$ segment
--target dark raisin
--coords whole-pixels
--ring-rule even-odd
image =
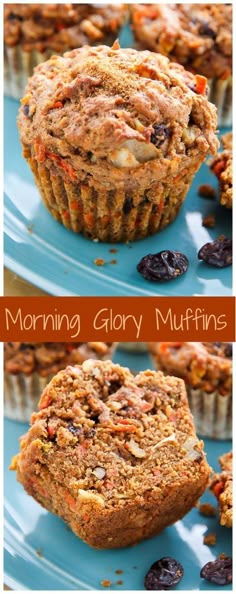
[[[85,437],[88,438],[92,438],[95,434],[96,432],[94,428],[93,428],[89,429],[89,430],[85,432]]]
[[[206,21],[204,23],[203,21],[199,28],[199,32],[201,35],[209,37],[214,40],[216,39],[216,33],[209,25]]]
[[[150,139],[153,144],[158,148],[160,148],[163,143],[164,143],[166,139],[170,138],[171,134],[171,132],[169,128],[162,124],[158,125],[159,124],[155,124],[152,126],[154,131],[155,132],[151,133],[151,137]]]
[[[225,357],[228,358],[232,358],[232,343],[225,343],[225,345],[223,345]]]
[[[29,105],[27,104],[26,103],[23,107],[23,111],[24,115],[28,117],[29,115]]]
[[[198,253],[198,258],[211,265],[220,268],[226,267],[232,265],[232,240],[224,237],[219,237],[218,239],[210,243],[206,243],[206,244],[202,246]]]
[[[175,251],[166,250],[160,252],[156,254],[150,254],[142,258],[137,267],[138,272],[146,279],[152,281],[165,281],[170,280],[182,275],[187,271],[189,264],[187,257],[183,253]]]
[[[209,562],[201,569],[200,576],[210,582],[219,585],[226,585],[232,583],[232,557],[226,557],[224,558],[217,558],[214,562]]]
[[[21,343],[19,347],[20,352],[21,351],[30,350],[34,350],[35,348],[36,347],[32,344],[28,343]]]
[[[155,562],[145,576],[144,585],[147,590],[167,590],[177,585],[182,578],[184,573],[183,567],[178,561],[173,558],[169,557],[164,557]]]
[[[73,436],[78,437],[82,435],[83,433],[83,428],[81,427],[75,427],[71,422],[68,426],[67,424],[67,429],[71,432]]]
[[[109,383],[108,390],[108,394],[110,395],[117,392],[121,387],[121,386],[120,382],[116,380],[117,381],[110,381]]]
[[[123,207],[123,212],[125,215],[129,214],[134,206],[133,203],[133,199],[128,197],[127,199],[126,197]]]
[[[9,21],[14,20],[23,21],[23,17],[19,15],[17,15],[12,12],[10,12],[7,18]]]

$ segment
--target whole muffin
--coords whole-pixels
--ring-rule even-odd
[[[187,390],[190,408],[193,414],[196,430],[200,435],[217,439],[227,439],[232,437],[232,343],[210,342],[158,342],[149,344],[150,352],[156,369],[160,369],[165,373],[172,374],[184,379]]]
[[[232,132],[228,132],[221,137],[221,141],[223,146],[223,151],[217,154],[211,163],[210,167],[212,172],[215,174],[218,179],[219,183],[220,197],[220,203],[227,208],[232,209],[233,195],[233,162],[232,139]]]
[[[220,524],[229,528],[231,528],[233,523],[233,452],[231,451],[220,456],[219,460],[222,471],[221,473],[217,473],[213,476],[210,488],[218,500],[219,508]]]
[[[53,54],[61,54],[67,51],[87,44],[96,45],[102,42],[111,45],[116,38],[127,17],[127,9],[124,4],[116,5],[106,4],[102,5],[90,4],[4,4],[4,89],[6,94],[17,99],[22,97],[29,76],[33,75],[33,70],[36,65],[46,60]]]
[[[167,56],[172,60],[182,64],[188,70],[207,77],[210,88],[210,101],[214,102],[218,109],[218,125],[232,125],[232,4],[213,4],[136,4],[132,6],[132,19],[135,36],[142,46]]]
[[[82,366],[68,367],[56,375],[44,391],[39,404],[40,412],[32,415],[32,426],[21,442],[21,452],[12,459],[11,470],[17,470],[17,478],[27,492],[44,507],[64,519],[76,535],[92,546],[100,549],[124,547],[154,535],[185,515],[195,504],[207,486],[210,470],[203,451],[203,443],[197,439],[188,405],[185,387],[182,380],[151,371],[142,372],[135,376],[126,368],[107,362],[87,360]]]
[[[69,364],[73,365],[81,363],[89,358],[100,359],[111,358],[117,343],[90,342],[88,343],[65,343],[57,342],[35,343],[6,342],[4,345],[4,415],[12,420],[29,421],[32,413],[37,410],[38,402],[43,390],[52,377],[61,369],[65,367]]]
[[[218,145],[215,134],[216,120],[215,107],[208,102],[206,95],[206,79],[189,74],[180,66],[157,54],[129,49],[120,49],[116,42],[113,47],[100,46],[96,48],[84,47],[66,54],[62,57],[53,56],[50,60],[36,68],[34,75],[29,81],[19,114],[18,122],[23,153],[31,168],[45,205],[56,219],[75,232],[81,232],[90,238],[111,242],[139,239],[153,233],[169,224],[176,216],[184,199],[193,177],[208,153],[214,153]]]

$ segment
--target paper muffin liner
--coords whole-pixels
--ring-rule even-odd
[[[49,372],[45,377],[41,376],[38,372],[34,371],[28,376],[23,373],[12,374],[4,370],[4,415],[10,419],[29,423],[32,412],[38,411],[38,402],[45,387],[57,372]],[[79,348],[79,352],[80,360],[76,362],[70,361],[72,362],[58,364],[58,372],[68,365],[78,365],[83,363],[86,359],[91,358],[105,360],[111,360],[117,348],[117,342],[113,342],[109,346],[106,351],[102,352],[91,351],[91,355],[87,349],[87,343],[82,344]]]
[[[232,394],[222,396],[218,391],[207,393],[200,389],[187,388],[190,408],[194,418],[196,432],[203,436],[215,439],[228,439],[232,438]]]
[[[209,101],[215,104],[217,108],[218,124],[220,126],[232,126],[232,77],[225,80],[221,79],[214,79],[208,80],[209,92]]]
[[[165,179],[146,188],[142,187],[139,192],[113,189],[109,190],[101,186],[98,193],[97,188],[93,187],[93,181],[91,177],[88,185],[79,182],[80,176],[80,171],[76,171],[76,181],[71,181],[69,175],[64,174],[56,159],[47,167],[47,161],[39,163],[28,145],[24,145],[24,154],[32,170],[37,185],[44,203],[54,218],[67,228],[77,233],[81,233],[92,240],[96,239],[105,242],[123,242],[137,240],[153,234],[170,224],[176,217],[185,198],[193,177],[200,165],[199,154],[187,165],[171,178],[171,174]]]
[[[53,373],[45,377],[41,377],[37,372],[33,372],[29,377],[22,373],[15,375],[5,372],[4,375],[4,415],[10,419],[25,422],[29,422],[32,413],[38,410],[38,403],[43,390],[53,376]]]
[[[28,79],[33,73],[33,68],[40,63],[46,61],[54,52],[50,50],[47,50],[42,53],[36,50],[26,51],[23,50],[20,45],[13,47],[4,46],[4,93],[9,96],[15,99],[21,99],[24,94]]]
[[[140,353],[147,352],[148,348],[147,347],[147,343],[143,342],[122,342],[121,344],[120,342],[118,348],[121,350]]]

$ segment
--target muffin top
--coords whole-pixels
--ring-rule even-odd
[[[114,35],[125,21],[127,10],[124,4],[117,5],[75,4],[61,4],[4,4],[4,40],[6,45],[13,47],[19,43],[26,52],[36,48],[39,52],[50,49],[56,52],[61,52],[81,46],[85,44],[96,44],[101,42],[110,33]]]
[[[56,159],[59,165],[69,167],[71,179],[76,179],[76,168],[99,176],[100,181],[111,169],[116,181],[116,170],[127,169],[127,177],[131,177],[128,171],[133,168],[140,169],[153,179],[153,161],[157,163],[155,174],[156,180],[165,177],[169,168],[179,168],[180,159],[215,152],[218,142],[215,135],[216,121],[216,108],[206,100],[206,79],[186,72],[182,66],[170,62],[166,57],[146,51],[140,52],[133,49],[120,49],[117,41],[112,48],[101,46],[94,48],[86,46],[60,56],[54,56],[36,68],[33,76],[29,81],[19,114],[19,126],[22,143],[33,146],[36,156],[41,163],[47,158]]]
[[[158,363],[163,371],[170,373],[184,379],[187,385],[193,388],[200,388],[207,392],[212,392],[216,389],[223,395],[229,395],[232,391],[232,344],[219,342],[160,342],[158,343],[150,343],[150,350],[156,358]]]
[[[81,343],[77,342],[70,343],[66,342],[44,342],[32,343],[10,342],[4,342],[4,371],[10,374],[17,375],[22,373],[28,376],[35,372],[43,377],[47,377],[48,375],[57,373],[57,371],[70,364],[79,364],[88,358],[94,359],[107,357],[111,350],[112,343],[94,342]]]
[[[132,7],[132,14],[135,36],[147,47],[168,56],[192,71],[204,75],[208,78],[228,78],[232,72],[232,4],[216,4],[147,4],[137,4]]]

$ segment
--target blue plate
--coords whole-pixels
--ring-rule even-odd
[[[179,560],[184,568],[184,576],[176,590],[216,590],[215,586],[200,578],[200,569],[207,562],[213,560],[222,552],[232,556],[231,541],[231,530],[220,526],[217,518],[209,518],[201,516],[197,509],[193,509],[185,518],[166,530],[159,536],[143,542],[135,546],[121,550],[97,551],[85,544],[72,533],[61,520],[47,512],[25,493],[20,484],[16,482],[15,472],[9,472],[8,468],[11,458],[18,450],[18,439],[27,429],[27,425],[5,420],[5,497],[4,514],[5,518],[4,541],[5,560],[4,564],[6,584],[16,590],[104,590],[101,581],[106,580],[113,582],[109,590],[144,590],[143,582],[145,574],[153,562],[163,556],[171,556]],[[218,466],[218,456],[232,448],[230,441],[219,441],[205,440],[205,447],[210,465],[216,470]],[[122,365],[127,365],[136,370],[140,370],[151,366],[147,355],[132,355],[118,351],[114,360]],[[216,533],[216,545],[211,548],[203,544],[203,537],[208,532]],[[201,500],[216,504],[215,498],[209,493],[205,493]],[[232,590],[231,586],[217,586],[217,590]],[[121,580],[121,584],[116,583]]]
[[[168,228],[150,238],[128,244],[111,245],[92,242],[67,230],[57,223],[43,205],[31,173],[27,164],[21,155],[21,148],[17,131],[16,120],[19,104],[15,100],[5,99],[5,215],[4,219],[5,239],[4,247],[5,263],[10,269],[35,285],[54,295],[112,295],[176,295],[232,295],[232,272],[230,267],[220,270],[197,260],[197,252],[202,245],[216,238],[220,235],[231,236],[231,212],[211,200],[201,199],[197,194],[197,189],[200,184],[209,183],[217,189],[217,182],[205,163],[201,168],[193,183],[179,216]],[[169,283],[161,284],[151,283],[143,279],[136,269],[137,264],[143,256],[167,249],[182,251],[189,258],[190,266],[187,274]],[[214,229],[208,229],[202,226],[202,218],[211,212],[216,215],[216,225]],[[120,36],[121,46],[126,47],[132,44],[132,34],[127,26]],[[98,268],[94,263],[95,258],[103,258],[106,262],[104,266]],[[119,251],[114,255],[109,251],[113,246]],[[115,259],[116,263],[110,263]]]

